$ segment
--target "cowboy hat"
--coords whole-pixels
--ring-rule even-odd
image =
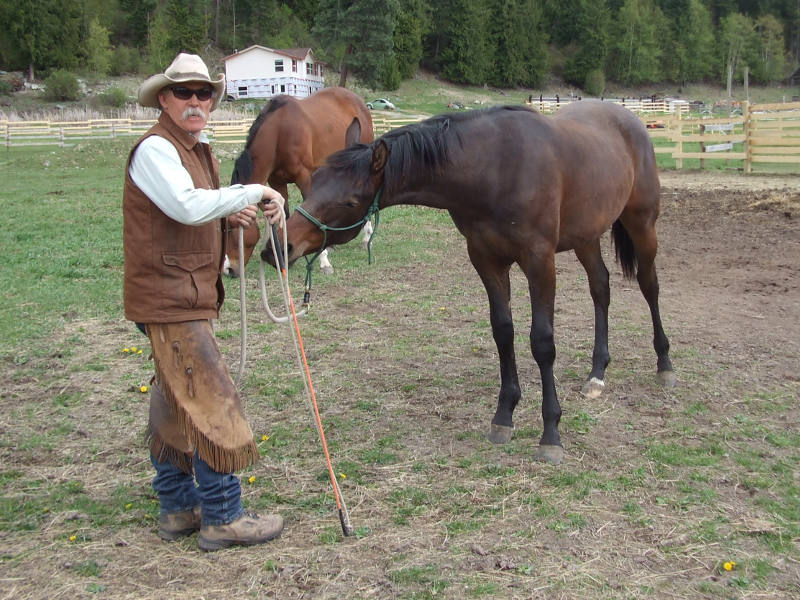
[[[221,72],[216,80],[212,80],[209,75],[208,68],[200,57],[194,54],[180,53],[167,68],[163,74],[153,75],[142,83],[138,92],[138,98],[139,104],[145,107],[161,108],[158,99],[158,95],[162,89],[173,84],[193,82],[199,82],[208,83],[214,90],[213,100],[210,110],[213,111],[217,108],[225,90],[225,75]]]

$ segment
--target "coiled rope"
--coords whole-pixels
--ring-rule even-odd
[[[259,276],[262,304],[270,319],[276,323],[292,323],[291,331],[298,361],[304,375],[303,379],[307,402],[312,413],[323,450],[344,536],[351,536],[352,528],[348,512],[331,461],[305,351],[300,331],[298,318],[308,313],[308,290],[304,299],[304,307],[300,312],[296,312],[289,285],[287,269],[288,260],[285,215],[280,215],[283,234],[282,244],[278,239],[275,226],[265,222],[265,230],[269,232],[269,239],[265,235],[264,250],[269,240],[272,249],[273,257],[278,270],[286,312],[285,317],[277,317],[271,310],[267,301],[264,260],[259,258]],[[239,230],[239,253],[241,259],[240,280],[241,326],[241,359],[236,380],[237,387],[242,379],[246,357],[246,324],[243,228]]]

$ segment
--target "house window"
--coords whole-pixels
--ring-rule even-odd
[[[306,62],[306,74],[309,75],[313,75],[314,69],[314,64],[310,62]]]
[[[247,97],[248,93],[248,89],[247,86],[238,86],[238,97]]]
[[[286,92],[286,86],[283,84],[281,84],[280,87],[280,93],[282,94]]]
[[[298,70],[297,65],[297,61],[296,59],[292,59],[292,72],[296,73]]]
[[[276,59],[274,63],[275,65],[275,72],[283,72],[284,70],[283,59]]]

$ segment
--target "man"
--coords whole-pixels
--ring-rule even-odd
[[[160,499],[159,536],[168,541],[199,531],[198,546],[207,551],[235,545],[259,544],[281,535],[284,520],[278,515],[260,516],[242,511],[240,482],[233,472],[257,461],[258,453],[238,395],[215,340],[209,319],[217,318],[225,296],[220,272],[224,257],[224,236],[231,227],[252,225],[259,206],[273,224],[283,211],[284,199],[279,193],[263,185],[219,187],[219,163],[212,153],[203,130],[211,111],[216,109],[225,90],[224,74],[213,80],[200,56],[180,53],[164,73],[152,76],[141,85],[138,95],[140,105],[162,109],[157,123],[136,143],[128,159],[123,199],[124,303],[126,318],[135,322],[150,338],[155,366],[148,431],[151,461],[157,472],[152,484]]]

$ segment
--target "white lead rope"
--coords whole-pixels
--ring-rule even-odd
[[[347,508],[334,472],[314,391],[309,368],[299,330],[298,317],[307,314],[307,306],[299,312],[295,312],[288,279],[288,258],[285,216],[281,214],[281,222],[283,234],[283,262],[279,261],[273,230],[267,219],[265,224],[280,280],[286,313],[286,317],[276,317],[269,307],[266,295],[264,262],[259,255],[259,276],[263,306],[272,321],[278,323],[292,322],[291,330],[298,363],[304,375],[303,379],[307,402],[316,425],[320,441],[322,445],[344,535],[349,536],[353,532]],[[238,387],[245,364],[246,317],[244,290],[244,272],[243,231],[240,227],[239,243],[240,259],[240,292],[242,323],[242,333],[241,360],[236,381]],[[265,236],[264,249],[267,244],[267,237]]]
[[[244,229],[239,227],[238,241],[239,259],[239,269],[240,329],[241,333],[240,354],[240,360],[235,383],[238,387],[242,380],[246,358],[247,333],[246,328],[246,294],[244,240]],[[287,314],[282,317],[276,316],[270,308],[266,290],[266,281],[264,261],[259,259],[259,283],[262,306],[270,319],[275,323],[287,323],[290,319],[287,306]],[[278,260],[276,246],[273,241],[272,228],[265,217],[265,229],[269,234],[269,238],[265,237],[264,249],[266,248],[267,240],[271,240],[274,260],[276,265],[280,264]],[[287,235],[285,225],[285,216],[281,214],[281,228],[283,232],[283,264],[287,264],[288,259],[287,242]],[[304,316],[309,310],[305,305],[296,317]],[[283,288],[283,276],[278,269],[281,280]],[[288,290],[288,280],[286,286]]]

